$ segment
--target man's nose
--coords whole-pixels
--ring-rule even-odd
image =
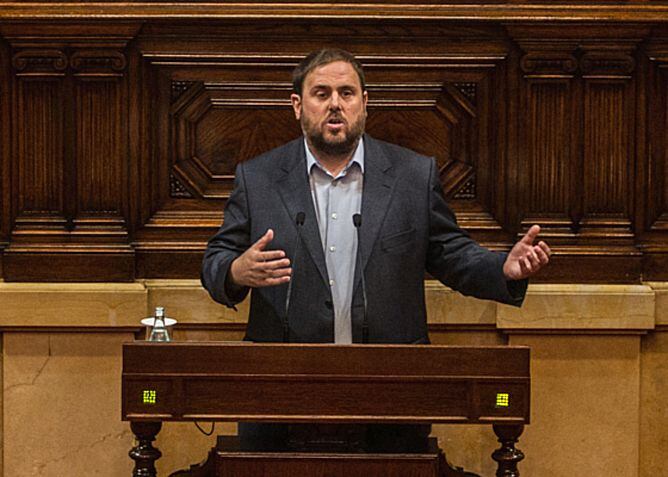
[[[340,98],[338,94],[337,93],[333,93],[330,97],[330,102],[329,106],[330,110],[339,110],[340,108]]]

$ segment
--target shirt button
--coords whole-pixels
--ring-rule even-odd
[[[330,252],[335,252],[336,248],[335,246],[330,246],[329,248]]]
[[[332,219],[336,220],[337,218],[337,213],[332,213],[331,216]]]
[[[329,280],[329,285],[332,286],[334,285],[335,281],[332,279]]]

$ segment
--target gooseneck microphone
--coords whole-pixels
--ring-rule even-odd
[[[362,266],[361,255],[361,233],[360,231],[362,222],[362,218],[361,214],[357,213],[352,216],[357,235],[357,255],[356,260],[361,279],[361,280],[364,314],[363,313],[362,336],[362,343],[367,344],[368,342],[368,322],[367,299],[365,276]]]
[[[294,251],[291,262],[292,270],[293,272],[288,283],[285,305],[285,311],[283,321],[283,332],[284,330],[283,340],[285,343],[289,343],[289,321],[288,314],[291,297],[294,274],[297,257],[302,240],[302,227],[305,221],[305,213],[301,211],[296,214],[295,221],[298,237],[297,243],[295,244]]]

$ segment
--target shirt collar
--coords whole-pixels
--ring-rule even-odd
[[[355,162],[359,167],[361,172],[364,173],[364,154],[363,137],[360,137],[358,144],[352,158],[340,174],[340,176],[345,174]],[[327,173],[326,169],[320,163],[310,150],[306,138],[304,138],[305,152],[306,150],[307,173],[310,173],[313,167],[315,166]]]

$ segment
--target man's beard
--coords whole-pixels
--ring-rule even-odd
[[[343,137],[342,131],[331,140],[326,139],[322,131],[319,126],[311,122],[306,116],[302,114],[301,121],[302,128],[306,135],[309,143],[315,150],[330,156],[344,156],[352,153],[364,131],[365,125],[365,116],[361,115],[355,122],[351,124],[347,134]]]

